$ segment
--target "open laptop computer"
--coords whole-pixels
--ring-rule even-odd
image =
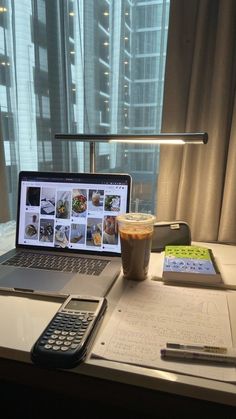
[[[78,294],[100,296],[105,296],[121,271],[120,240],[117,232],[116,215],[129,211],[131,188],[131,176],[126,174],[74,173],[64,173],[23,171],[19,173],[17,220],[16,225],[16,247],[0,257],[1,270],[0,275],[0,288],[19,290],[51,292],[66,294]]]

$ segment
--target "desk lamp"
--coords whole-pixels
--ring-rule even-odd
[[[90,146],[90,172],[95,172],[95,144],[99,142],[116,143],[150,144],[154,145],[161,144],[177,145],[186,144],[206,144],[208,141],[208,134],[205,132],[199,132],[195,133],[163,133],[151,135],[134,135],[107,134],[60,134],[62,133],[55,134],[54,138],[60,140],[67,140],[74,141],[89,142]]]

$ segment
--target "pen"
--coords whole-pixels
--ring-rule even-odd
[[[207,352],[223,354],[227,354],[229,350],[227,347],[223,347],[206,345],[200,345],[194,344],[186,345],[188,344],[169,343],[169,341],[166,345],[167,348],[176,349],[186,350],[190,350],[190,351],[194,350],[202,352]]]
[[[228,354],[223,354],[206,352],[185,350],[179,349],[171,349],[167,348],[165,349],[161,349],[161,357],[163,358],[181,360],[185,360],[202,361],[222,363],[232,364],[236,364],[236,351],[232,351]]]

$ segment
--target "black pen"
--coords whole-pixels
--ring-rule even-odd
[[[175,349],[165,348],[160,350],[160,354],[161,352],[161,357],[165,359],[196,361],[203,361],[221,363],[231,364],[236,365],[236,351],[234,350],[228,350],[227,354],[222,354],[214,352],[208,352],[179,349]]]

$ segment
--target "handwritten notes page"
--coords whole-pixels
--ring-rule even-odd
[[[231,366],[188,362],[175,362],[168,360],[161,360],[160,355],[160,349],[166,346],[166,342],[187,343],[195,343],[200,344],[232,347],[231,331],[226,292],[222,291],[168,286],[149,280],[139,283],[131,281],[128,285],[104,330],[97,341],[92,353],[93,357],[171,371],[225,381],[236,382],[236,368]]]

